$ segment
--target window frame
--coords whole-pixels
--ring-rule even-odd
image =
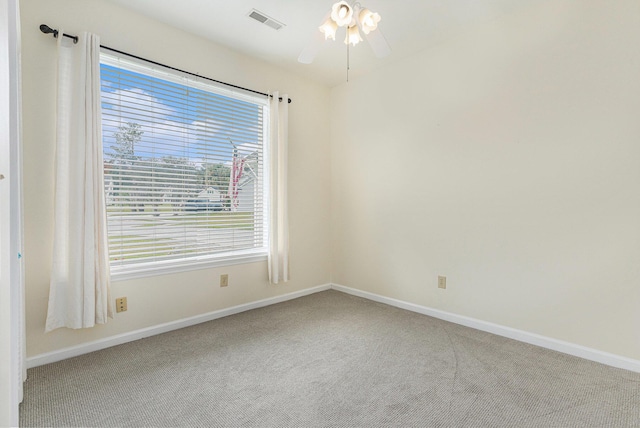
[[[110,265],[111,280],[118,281],[204,269],[226,266],[267,261],[269,248],[269,217],[270,213],[269,204],[270,161],[269,144],[270,132],[269,128],[270,120],[269,98],[197,78],[181,72],[102,50],[100,58],[100,64],[123,69],[204,91],[258,105],[263,107],[262,117],[263,122],[262,155],[263,170],[262,177],[262,246],[253,248],[233,250],[221,253],[195,256],[157,261],[145,261],[117,266]],[[103,136],[103,152],[105,141]]]

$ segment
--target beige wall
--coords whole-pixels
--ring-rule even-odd
[[[215,310],[328,283],[330,279],[329,220],[330,184],[325,178],[329,170],[328,123],[328,89],[268,65],[100,0],[22,0],[24,102],[24,134],[25,248],[27,303],[27,355],[31,356]],[[99,34],[102,44],[218,79],[261,91],[276,90],[289,94],[294,100],[290,107],[290,170],[289,174],[291,255],[292,281],[284,285],[268,285],[266,262],[212,269],[113,283],[113,297],[127,296],[129,308],[105,326],[79,331],[60,329],[48,334],[44,334],[52,248],[54,152],[55,39],[39,32],[38,26],[44,23],[72,34],[87,30]],[[217,285],[220,273],[230,273],[230,286],[222,289]]]
[[[640,359],[640,59],[640,1],[559,0],[550,1],[468,31],[456,39],[333,89],[332,94],[332,282],[625,356]],[[437,289],[437,274],[448,276],[448,290]]]

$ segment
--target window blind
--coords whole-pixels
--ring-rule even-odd
[[[104,170],[110,257],[112,272],[153,271],[163,267],[183,267],[218,261],[231,262],[266,253],[265,141],[267,134],[265,117],[268,113],[264,97],[235,92],[163,70],[154,69],[103,54],[101,63]]]

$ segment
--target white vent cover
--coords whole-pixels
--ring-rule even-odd
[[[278,21],[255,9],[253,9],[246,15],[255,20],[276,30],[279,30],[286,25]]]

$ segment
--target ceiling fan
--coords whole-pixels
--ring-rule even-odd
[[[347,1],[342,0],[334,4],[330,12],[326,15],[313,40],[303,49],[298,58],[299,63],[309,64],[313,62],[324,41],[331,39],[335,41],[336,34],[339,27],[343,27],[347,30],[344,42],[347,46],[351,45],[355,46],[363,40],[359,32],[364,33],[365,37],[377,58],[382,58],[390,54],[391,50],[385,38],[377,27],[381,19],[380,15],[365,8],[358,2],[354,3],[352,7]]]

